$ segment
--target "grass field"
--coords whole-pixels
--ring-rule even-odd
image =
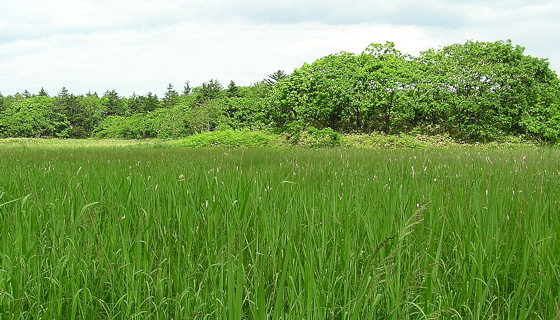
[[[128,145],[48,145],[11,142],[0,148],[0,319],[560,319],[560,150],[541,148],[511,150],[466,148],[454,150],[245,149],[191,149]]]

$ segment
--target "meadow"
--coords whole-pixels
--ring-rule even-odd
[[[467,148],[433,149],[371,149],[235,148],[193,149],[155,145],[120,144],[60,145],[11,142],[0,149],[0,319],[560,319],[560,150],[552,148],[490,149]]]

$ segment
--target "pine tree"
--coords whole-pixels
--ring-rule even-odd
[[[270,77],[264,80],[266,84],[270,85],[274,85],[278,82],[289,77],[288,73],[287,75],[283,70],[279,70],[267,76]]]
[[[47,92],[45,91],[43,87],[42,87],[39,92],[38,95],[38,96],[42,96],[47,97],[49,96]]]
[[[184,89],[183,90],[182,95],[188,95],[192,92],[192,88],[190,86],[190,82],[188,81],[186,81],[184,85]]]
[[[4,102],[5,98],[0,91],[0,112],[2,112],[4,108]]]
[[[229,98],[234,97],[239,97],[239,88],[238,88],[233,80],[231,80],[228,86],[227,93]]]
[[[88,116],[81,107],[76,96],[69,93],[66,87],[63,87],[59,93],[54,99],[54,111],[60,123],[66,123],[67,137],[74,138],[84,138],[89,136],[91,129],[85,129],[83,124],[88,120]],[[45,96],[46,92],[42,89],[40,93],[41,96]]]
[[[212,79],[207,82],[203,83],[201,88],[197,91],[198,93],[197,102],[200,104],[206,101],[214,99],[220,97],[223,87],[219,81],[217,80]]]
[[[141,103],[141,105],[139,109],[139,112],[144,113],[150,112],[155,110],[160,107],[161,107],[161,103],[158,97],[150,92],[145,96],[140,96],[139,99]]]
[[[103,96],[103,104],[105,108],[106,115],[114,115],[125,116],[127,112],[125,103],[124,102],[115,90],[107,90]]]
[[[66,87],[62,87],[62,88],[58,95],[58,98],[65,98],[69,96],[70,95],[69,92]]]
[[[139,95],[138,97],[134,91],[133,93],[127,101],[127,107],[131,115],[132,114],[138,113],[141,108],[141,101],[139,97]]]
[[[173,85],[170,83],[167,88],[167,90],[165,94],[163,99],[164,103],[165,106],[170,107],[176,104],[178,96],[179,96],[177,92],[176,90],[175,92]]]

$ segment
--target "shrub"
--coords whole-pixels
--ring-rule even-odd
[[[341,138],[340,134],[329,128],[318,129],[310,126],[306,128],[298,131],[289,136],[288,140],[291,144],[295,145],[311,147],[324,147],[341,146]]]
[[[234,147],[265,147],[272,146],[275,139],[275,137],[262,132],[239,131],[229,130],[225,130],[223,131],[216,131],[206,132],[190,136],[177,142],[179,145],[189,147],[207,147],[211,146]]]

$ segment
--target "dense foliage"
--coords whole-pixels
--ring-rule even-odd
[[[42,89],[38,96],[27,93],[4,97],[0,95],[0,137],[45,137],[78,138],[98,137],[105,138],[175,138],[218,129],[259,129],[264,128],[263,114],[265,98],[272,86],[262,81],[247,87],[239,87],[232,81],[225,90],[217,80],[211,80],[192,90],[186,87],[182,93],[178,93],[170,83],[162,99],[151,93],[144,96],[133,95],[127,98],[121,96],[114,90],[107,91],[100,97],[96,92],[78,96],[71,94],[64,87],[57,96],[51,97]]]
[[[285,131],[292,135],[314,133],[315,129],[349,133],[417,133],[446,135],[460,140],[486,141],[505,136],[516,136],[555,143],[560,140],[560,80],[546,60],[525,55],[524,48],[502,41],[492,43],[468,41],[464,44],[457,44],[421,52],[419,56],[404,55],[391,43],[371,45],[359,54],[344,52],[323,57],[310,64],[306,64],[289,75],[280,70],[273,73],[268,78],[247,87],[239,87],[232,80],[226,88],[218,81],[213,79],[193,89],[188,81],[180,93],[170,83],[162,99],[151,93],[144,96],[121,97],[115,90],[109,90],[100,97],[97,93],[75,96],[64,87],[56,97],[50,97],[42,88],[37,96],[27,92],[5,97],[0,94],[0,137],[59,137],[76,138],[99,137],[122,138],[177,138],[203,132],[230,129],[271,129]]]
[[[523,55],[523,49],[508,42],[485,43],[468,42],[462,46],[458,44],[422,52],[418,58],[402,54],[390,43],[383,45],[372,45],[359,55],[345,52],[324,57],[295,71],[290,78],[280,83],[269,97],[271,117],[276,123],[285,124],[298,121],[320,127],[329,127],[339,131],[396,133],[416,131],[427,133],[445,133],[461,139],[476,140],[485,140],[504,135],[525,135],[539,139],[554,141],[559,139],[560,113],[559,79],[545,60]]]

